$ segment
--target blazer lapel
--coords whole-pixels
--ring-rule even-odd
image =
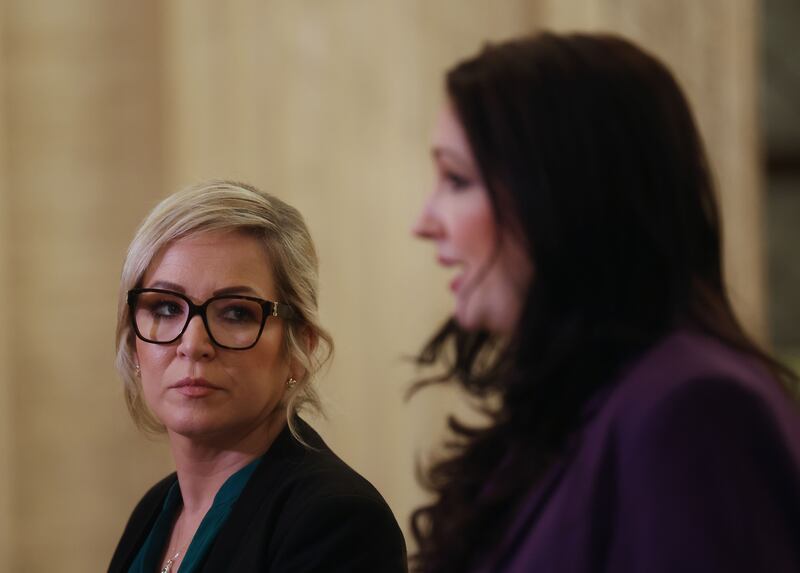
[[[220,530],[202,567],[202,571],[216,573],[229,570],[233,556],[241,549],[242,539],[259,512],[264,512],[263,506],[265,499],[280,491],[280,487],[295,470],[297,461],[304,455],[305,447],[297,441],[286,427],[267,451],[236,502],[230,514]],[[296,424],[299,432],[312,448],[325,448],[324,444],[316,432],[302,420],[297,417]]]

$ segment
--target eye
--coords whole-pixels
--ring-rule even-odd
[[[260,322],[260,314],[253,305],[249,305],[234,303],[229,303],[219,310],[218,315],[220,319],[230,323],[247,323]]]
[[[442,174],[442,178],[445,185],[449,188],[455,191],[461,191],[469,188],[472,184],[471,180],[453,171],[446,170]]]
[[[183,305],[173,300],[159,300],[148,303],[147,309],[153,316],[162,319],[182,316],[184,312]]]

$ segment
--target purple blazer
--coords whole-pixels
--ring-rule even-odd
[[[665,339],[625,371],[616,384],[589,404],[580,434],[564,455],[524,500],[502,543],[490,554],[476,571],[515,573],[581,572],[704,573],[800,572],[800,408],[762,367],[713,339],[683,330]]]

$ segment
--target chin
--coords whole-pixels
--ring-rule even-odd
[[[484,326],[477,316],[474,315],[462,310],[456,309],[454,317],[460,328],[467,331],[476,331],[484,327]]]
[[[194,415],[178,416],[173,415],[162,418],[162,422],[167,429],[169,433],[176,434],[188,438],[202,438],[216,435],[223,433],[230,424],[225,424],[223,420],[215,419],[217,417],[194,413]]]
[[[177,435],[190,440],[201,442],[225,442],[238,439],[254,432],[269,428],[270,424],[274,419],[272,415],[268,416],[256,415],[252,413],[211,411],[188,413],[184,416],[171,416],[163,423],[170,434]],[[274,409],[272,413],[279,412]]]
[[[509,320],[500,313],[488,313],[484,314],[475,312],[471,313],[457,310],[454,316],[459,326],[463,329],[471,332],[483,330],[493,334],[502,335],[510,334],[513,329],[513,321]]]

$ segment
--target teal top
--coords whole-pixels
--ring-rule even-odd
[[[228,478],[217,493],[210,508],[204,517],[180,563],[180,573],[191,573],[198,570],[199,565],[210,549],[217,535],[230,513],[234,505],[262,458],[257,458]],[[153,573],[161,570],[163,565],[162,558],[169,559],[172,555],[164,555],[164,548],[179,510],[182,505],[182,497],[177,480],[170,488],[160,512],[149,534],[129,569],[129,573]]]

